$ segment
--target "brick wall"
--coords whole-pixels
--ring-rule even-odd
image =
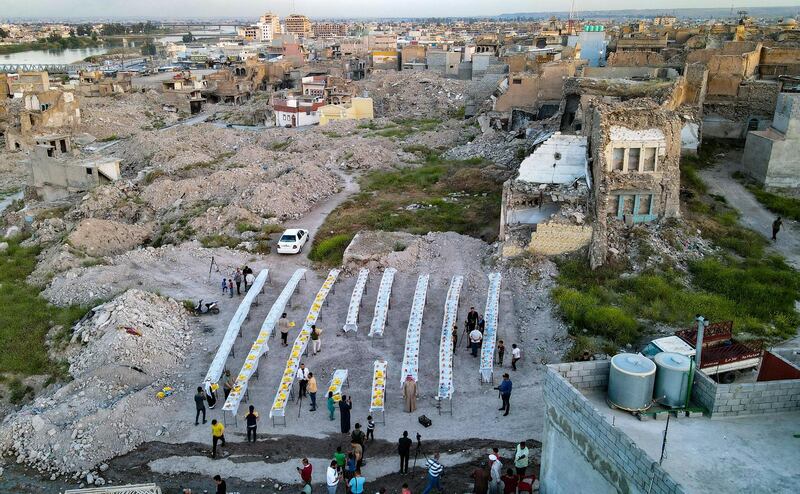
[[[532,233],[531,240],[528,249],[532,252],[537,254],[552,255],[557,255],[578,250],[589,244],[592,234],[592,227],[590,226],[555,223],[538,223],[536,232]]]
[[[719,384],[703,374],[696,371],[692,392],[692,399],[709,410],[712,418],[778,413],[800,410],[800,380],[790,380],[748,383]]]
[[[582,465],[575,465],[576,472],[588,465],[604,479],[607,485],[593,489],[597,492],[609,491],[609,487],[619,493],[635,494],[648,492],[652,494],[676,494],[685,492],[670,476],[626,435],[611,425],[578,389],[606,389],[610,361],[594,361],[550,365],[545,379],[544,396],[546,405],[545,442],[542,463],[542,493],[563,492],[546,470],[552,465],[554,469],[560,460],[558,447],[548,447],[547,441],[565,438],[575,450],[580,452]]]

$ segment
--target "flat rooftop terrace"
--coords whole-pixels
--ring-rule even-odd
[[[711,418],[705,417],[672,417],[669,422],[665,459],[661,467],[688,492],[730,494],[748,492],[788,493],[800,490],[800,437],[793,436],[800,433],[800,412],[795,412],[739,417]],[[579,390],[599,412],[604,419],[625,434],[655,462],[659,461],[666,420],[641,420],[627,412],[610,408],[606,402],[606,391],[599,389]]]

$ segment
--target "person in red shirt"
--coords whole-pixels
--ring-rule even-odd
[[[311,485],[312,475],[312,471],[313,467],[312,466],[307,458],[302,458],[302,467],[296,467],[304,484]]]
[[[512,494],[516,493],[519,478],[514,472],[511,468],[508,468],[505,475],[502,476],[501,479],[504,484],[504,494]]]

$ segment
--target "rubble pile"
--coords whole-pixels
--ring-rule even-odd
[[[514,134],[488,130],[466,144],[452,148],[444,154],[444,158],[462,160],[480,157],[506,168],[516,168],[527,153],[528,142],[524,139],[516,139]]]
[[[93,257],[112,255],[125,252],[141,245],[151,238],[155,229],[154,223],[131,225],[111,220],[88,218],[81,221],[78,225],[67,237],[69,244]]]
[[[364,92],[373,99],[375,113],[376,117],[390,117],[419,118],[423,117],[440,118],[465,104],[466,81],[445,78],[440,75],[426,71],[381,71],[375,70],[368,78],[356,83],[359,88],[359,94]]]
[[[167,385],[177,392],[184,388],[182,377],[185,356],[193,341],[187,313],[177,301],[138,290],[130,290],[108,303],[94,309],[92,317],[76,325],[73,341],[82,343],[69,358],[71,374],[75,379],[59,388],[38,396],[34,401],[8,417],[0,433],[0,448],[4,455],[15,457],[16,462],[50,475],[51,479],[71,474],[74,479],[85,479],[88,484],[103,485],[102,473],[107,467],[101,462],[133,450],[137,445],[168,433],[159,420],[171,415],[166,410],[173,405],[170,395],[160,399],[155,395]]]
[[[632,227],[624,224],[615,222],[608,225],[608,251],[610,257],[629,262],[632,272],[638,273],[648,269],[661,267],[666,263],[683,272],[688,272],[688,265],[690,261],[701,259],[715,251],[713,244],[701,236],[699,231],[691,231],[679,223],[672,221],[662,221],[662,222],[638,224]]]
[[[164,112],[160,94],[152,90],[143,93],[137,92],[109,97],[91,98],[81,98],[81,131],[88,133],[100,139],[109,138],[115,136],[124,138],[139,134],[148,129],[164,125],[170,125],[178,120],[178,114]]]

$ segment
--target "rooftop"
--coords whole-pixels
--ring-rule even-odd
[[[800,411],[766,416],[734,417],[718,419],[692,418],[671,419],[667,435],[666,456],[661,467],[689,492],[714,492],[718,494],[750,492],[792,492],[800,480],[800,438],[795,438],[800,422]],[[627,412],[612,409],[606,404],[604,391],[594,390],[583,393],[606,420],[622,431],[654,461],[660,459],[665,420],[642,421]]]

